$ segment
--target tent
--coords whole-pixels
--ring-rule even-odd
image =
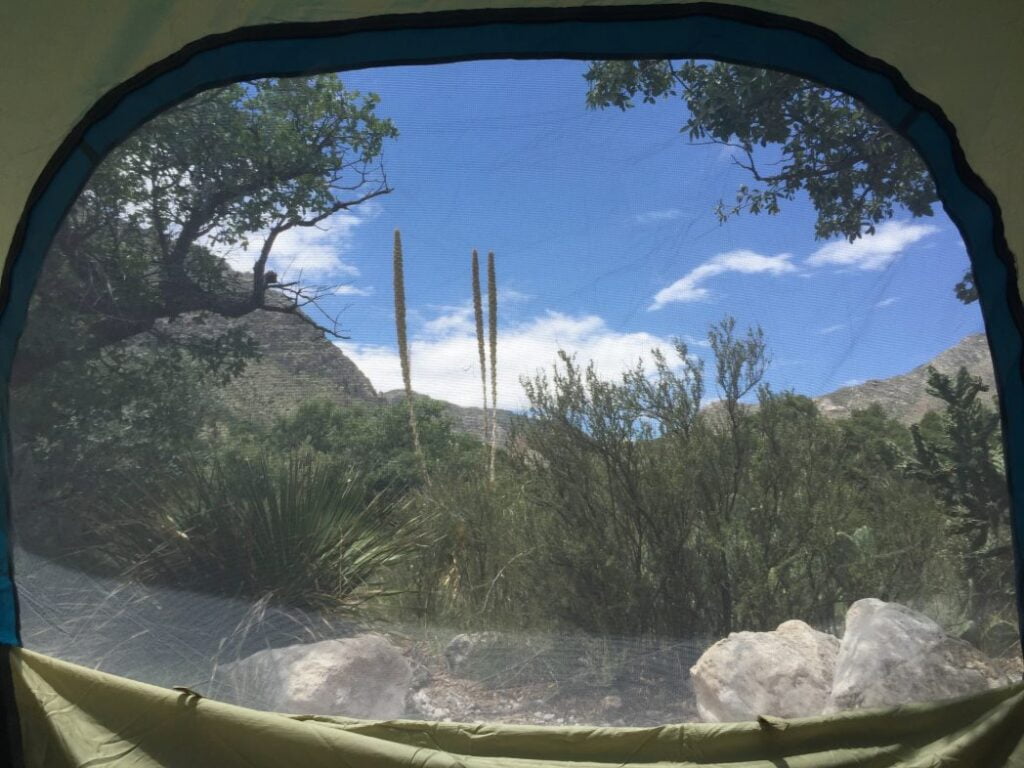
[[[1016,256],[1024,252],[1024,185],[1019,174],[1024,153],[1019,127],[1024,119],[1024,6],[1011,2],[816,3],[799,0],[749,0],[735,3],[531,2],[409,2],[297,3],[278,0],[85,4],[53,0],[7,5],[0,13],[4,38],[0,82],[5,104],[0,132],[0,241],[4,258],[0,356],[4,383],[10,380],[15,354],[44,255],[71,204],[101,159],[144,122],[205,89],[242,80],[391,65],[493,59],[692,57],[723,60],[796,74],[856,96],[917,149],[933,177],[943,206],[964,240],[971,261],[995,371],[1010,491],[1018,614],[1024,617],[1024,372],[1024,317]],[[851,766],[1024,765],[1024,687],[1011,686],[954,701],[790,720],[765,717],[753,723],[622,728],[455,725],[264,713],[87,669],[20,647],[18,585],[7,543],[0,573],[0,640],[5,646],[2,684],[9,765],[350,765],[354,766],[723,765]],[[8,481],[4,479],[5,518],[10,518]],[[11,415],[5,394],[5,429]]]

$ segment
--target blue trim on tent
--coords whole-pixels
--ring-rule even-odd
[[[63,145],[36,186],[18,228],[7,264],[7,299],[0,317],[0,378],[7,383],[17,342],[24,325],[28,304],[46,252],[58,226],[97,163],[137,127],[170,106],[212,86],[240,80],[382,66],[491,58],[708,58],[783,70],[855,95],[912,142],[932,172],[946,211],[959,228],[971,258],[998,383],[1011,496],[1019,619],[1024,616],[1024,460],[1024,378],[1022,374],[1022,314],[1013,259],[1006,246],[997,200],[967,165],[952,126],[938,107],[913,91],[893,67],[856,51],[829,30],[798,20],[729,5],[695,4],[686,6],[649,6],[503,10],[409,15],[320,24],[284,24],[250,28],[201,40],[141,74],[104,98]],[[18,644],[17,609],[8,542],[0,539],[0,644]],[[9,494],[5,484],[0,511],[8,521]],[[5,469],[9,451],[4,444],[0,470]]]

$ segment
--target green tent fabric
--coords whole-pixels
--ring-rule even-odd
[[[956,701],[800,720],[721,725],[668,725],[657,728],[566,728],[361,721],[341,718],[291,716],[253,711],[108,675],[16,648],[9,655],[25,761],[28,766],[367,766],[501,766],[718,765],[778,768],[865,766],[1024,766],[1024,686],[1015,686]],[[333,3],[294,3],[283,0],[236,0],[214,3],[112,0],[102,8],[70,0],[11,4],[0,11],[0,28],[15,31],[0,48],[0,89],[5,93],[5,119],[0,130],[0,241],[6,258],[33,187],[63,141],[100,98],[130,78],[199,39],[258,24],[333,21],[393,13],[539,6],[634,5],[640,2],[494,2],[458,0]],[[894,4],[874,0],[855,4],[764,0],[736,4],[787,15],[832,29],[860,51],[895,65],[917,91],[936,101],[955,126],[967,160],[996,195],[1004,213],[1006,240],[1018,256],[1024,251],[1024,186],[1020,180],[1024,78],[1019,41],[1024,27],[1024,4],[991,0],[979,4],[923,0]]]
[[[12,651],[12,672],[22,724],[26,763],[29,768],[111,765],[134,767],[257,768],[276,766],[378,768],[463,766],[467,768],[526,768],[530,766],[729,766],[736,768],[807,768],[983,766],[1024,766],[1024,684],[948,702],[786,721],[768,717],[754,723],[673,725],[650,728],[549,727],[446,724],[406,721],[372,722],[341,718],[291,716],[253,711],[201,698],[185,690],[167,690],[72,665],[25,650]]]
[[[0,49],[0,92],[5,94],[3,129],[0,133],[0,254],[6,254],[30,189],[56,150],[75,125],[103,95],[151,65],[198,40],[254,25],[336,21],[366,17],[475,10],[634,6],[707,6],[694,0],[360,0],[341,2],[278,0],[220,0],[214,3],[191,0],[106,0],[100,5],[76,0],[0,3],[0,28],[7,31]],[[1020,44],[1024,30],[1024,4],[1010,0],[863,0],[855,3],[806,0],[730,0],[721,4],[774,13],[832,29],[860,51],[896,66],[914,89],[938,103],[954,124],[969,162],[997,195],[1004,211],[1020,211],[1024,205],[1024,188],[1018,174],[1024,150],[1018,131],[1024,119],[1024,50]],[[1010,246],[1018,256],[1024,251],[1024,219],[1014,214],[1005,223]]]

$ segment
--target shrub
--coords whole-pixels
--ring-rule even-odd
[[[268,445],[278,451],[294,451],[306,447],[347,466],[358,466],[368,490],[373,496],[385,491],[389,498],[395,498],[423,485],[423,476],[410,439],[407,409],[404,401],[376,404],[349,403],[343,406],[323,399],[311,399],[302,403],[294,412],[277,418],[269,429],[256,429],[250,442],[256,445]],[[485,448],[474,438],[456,431],[444,403],[417,397],[414,404],[421,443],[431,474],[466,470],[480,466],[485,456]]]
[[[850,603],[867,595],[914,603],[932,596],[952,572],[942,545],[940,503],[923,482],[903,472],[899,446],[911,444],[906,428],[873,412],[844,424],[825,419],[809,398],[771,391],[762,381],[768,361],[760,329],[740,336],[729,318],[708,333],[714,362],[712,382],[722,399],[706,407],[704,365],[678,343],[676,362],[655,351],[653,372],[640,365],[609,381],[565,355],[555,373],[524,382],[532,410],[516,445],[529,493],[530,518],[542,547],[536,571],[553,588],[545,598],[560,620],[590,633],[618,635],[720,636],[738,629],[772,629],[782,621],[797,617],[816,625],[832,625]]]
[[[437,538],[433,546],[423,551],[408,571],[412,609],[417,614],[467,628],[518,628],[547,623],[553,614],[549,605],[550,585],[537,569],[539,545],[534,510],[527,505],[522,478],[511,473],[499,461],[496,482],[492,484],[484,468],[476,467],[473,471],[437,476],[432,486],[413,495],[412,504],[431,518]]]

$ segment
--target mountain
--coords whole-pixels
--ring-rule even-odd
[[[223,331],[233,327],[244,329],[259,341],[260,358],[249,363],[243,373],[228,385],[226,392],[228,400],[241,405],[251,413],[283,414],[293,410],[304,401],[313,398],[326,399],[341,405],[353,403],[379,404],[380,397],[367,376],[334,344],[324,338],[323,333],[293,315],[262,311],[255,311],[239,319],[217,319]]]
[[[301,317],[292,314],[257,310],[236,319],[209,313],[186,313],[174,319],[158,321],[159,329],[168,336],[183,338],[202,336],[216,337],[232,330],[241,330],[258,341],[260,357],[247,364],[244,372],[230,382],[222,392],[222,400],[227,408],[247,418],[272,418],[292,411],[301,403],[312,398],[325,399],[342,406],[354,403],[370,405],[399,402],[405,397],[403,389],[379,393],[369,379],[341,349]],[[443,403],[457,430],[482,439],[484,418],[482,408],[464,407],[439,400]],[[501,445],[505,443],[514,413],[498,410],[498,438]],[[228,289],[238,292],[247,291],[251,275],[231,273]],[[285,300],[272,292],[267,294],[267,302],[287,307]]]
[[[233,328],[241,328],[259,341],[261,356],[224,390],[225,405],[248,415],[265,414],[268,418],[291,411],[308,398],[324,398],[341,405],[353,403],[375,404],[399,402],[404,396],[402,389],[379,393],[365,374],[333,343],[298,316],[277,312],[255,311],[241,318],[195,313],[178,317],[173,323],[164,320],[164,329],[173,335],[218,334]],[[873,403],[878,403],[892,416],[906,425],[918,421],[925,413],[942,407],[939,401],[926,393],[928,365],[947,375],[955,375],[962,365],[989,386],[991,398],[995,396],[995,381],[986,338],[982,333],[968,336],[930,361],[904,374],[845,387],[814,399],[825,416],[840,418]],[[483,438],[483,409],[443,402],[459,431]],[[499,409],[499,442],[504,443],[516,414]],[[236,274],[237,290],[248,290],[249,276]],[[270,293],[267,301],[284,302]]]
[[[941,353],[928,363],[919,366],[906,373],[881,380],[870,380],[854,386],[845,387],[814,399],[823,415],[837,418],[849,415],[853,410],[862,409],[873,403],[881,405],[892,417],[905,424],[916,423],[925,413],[942,408],[939,400],[926,393],[929,365],[945,375],[955,375],[960,367],[966,367],[969,373],[980,378],[990,389],[988,394],[995,399],[995,378],[986,337],[983,333],[966,337],[954,346]]]
[[[220,399],[228,410],[248,419],[267,420],[291,412],[303,402],[312,398],[325,399],[340,405],[355,403],[382,403],[380,396],[364,373],[318,330],[296,315],[256,310],[236,319],[210,313],[185,313],[173,319],[157,321],[158,329],[171,338],[217,337],[229,331],[241,330],[258,342],[259,357],[247,363],[243,372],[220,391]]]

